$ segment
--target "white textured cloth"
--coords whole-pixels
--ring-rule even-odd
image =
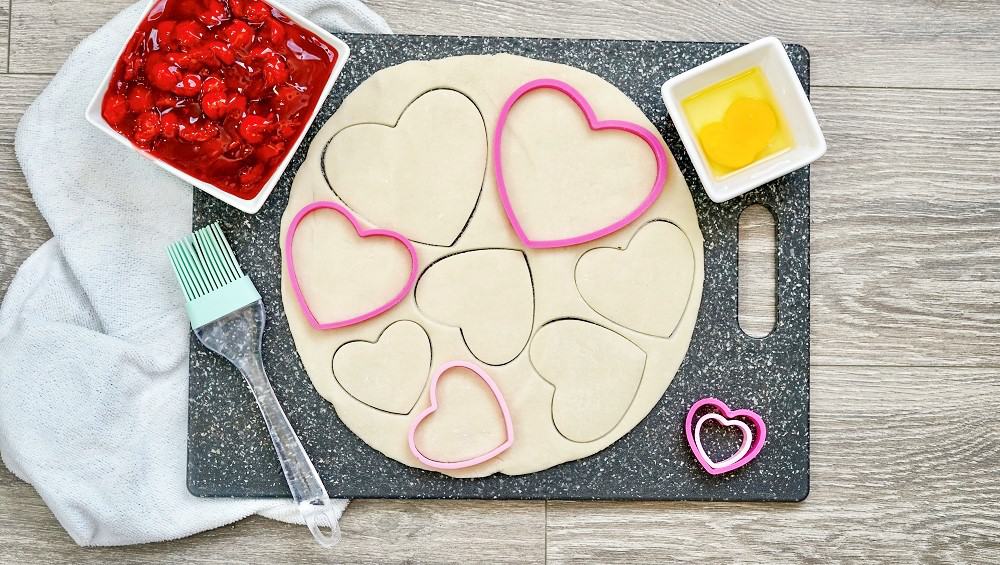
[[[0,455],[10,471],[33,485],[70,536],[80,545],[122,545],[174,539],[231,523],[254,513],[294,520],[289,504],[265,500],[196,498],[186,491],[188,332],[182,297],[164,252],[167,245],[191,230],[192,188],[89,125],[84,118],[85,107],[147,5],[145,0],[125,10],[78,46],[58,74],[22,117],[16,136],[16,152],[34,199],[54,234],[19,270],[0,309]],[[288,7],[332,31],[390,32],[385,22],[357,0],[282,0]]]

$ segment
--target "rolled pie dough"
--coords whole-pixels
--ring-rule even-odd
[[[432,369],[455,359],[481,364],[502,391],[513,419],[515,441],[510,449],[486,463],[445,473],[458,477],[530,473],[599,452],[631,430],[661,398],[687,351],[700,304],[703,280],[703,242],[691,196],[672,156],[666,185],[660,198],[637,221],[604,238],[568,248],[529,250],[515,236],[497,196],[490,146],[501,105],[518,86],[537,78],[555,78],[571,84],[585,96],[600,119],[628,120],[656,131],[636,105],[609,82],[577,68],[504,54],[409,62],[377,72],[351,93],[315,138],[294,182],[282,224],[282,251],[290,219],[309,202],[327,200],[346,204],[365,227],[397,230],[415,242],[421,271],[414,291],[389,312],[352,327],[317,331],[308,324],[290,287],[283,263],[282,295],[290,329],[303,364],[318,392],[332,403],[342,421],[369,446],[406,465],[422,467],[406,445],[409,425],[429,404],[428,378]],[[526,232],[536,239],[553,239],[597,229],[627,214],[648,192],[656,171],[653,155],[642,140],[624,131],[591,131],[577,105],[560,92],[539,89],[523,97],[511,110],[504,134],[503,161],[510,197]],[[314,213],[301,222],[293,250],[303,291],[318,319],[341,319],[373,308],[395,293],[407,276],[408,257],[399,244],[374,238],[360,239],[346,220],[331,211]],[[417,429],[417,447],[434,460],[458,460],[484,454],[505,440],[500,409],[480,379],[460,368],[444,374],[438,385],[439,410]]]

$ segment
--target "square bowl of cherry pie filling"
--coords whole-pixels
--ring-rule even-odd
[[[207,193],[247,213],[257,213],[274,188],[334,84],[350,53],[346,43],[274,1],[252,0],[153,0],[122,50],[86,111],[87,120],[120,142],[135,149],[165,169]]]

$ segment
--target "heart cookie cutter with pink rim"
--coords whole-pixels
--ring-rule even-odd
[[[639,218],[656,200],[662,192],[667,178],[668,164],[666,152],[657,135],[653,132],[636,123],[622,120],[599,120],[590,104],[582,94],[568,83],[556,79],[544,78],[530,81],[514,91],[504,104],[499,115],[492,148],[496,181],[500,200],[513,229],[520,240],[529,248],[552,248],[572,246],[598,239],[621,229]],[[558,91],[569,97],[583,113],[592,131],[615,130],[630,133],[642,139],[651,149],[655,157],[657,170],[655,179],[649,192],[636,208],[623,217],[599,229],[573,236],[555,239],[533,239],[525,231],[512,204],[503,174],[502,155],[503,132],[512,108],[524,95],[539,89],[550,89]]]
[[[719,399],[708,397],[698,401],[689,409],[685,422],[685,429],[688,443],[698,461],[707,472],[713,475],[717,475],[731,471],[746,465],[758,455],[766,440],[766,426],[760,415],[749,409],[731,410],[728,405]],[[743,438],[740,448],[735,454],[720,462],[714,462],[704,449],[701,440],[701,430],[704,423],[709,420],[713,420],[727,427],[734,426],[741,430]],[[715,410],[705,413],[694,422],[695,415],[704,407],[714,408]],[[749,420],[754,429],[744,421],[742,419]]]
[[[342,204],[330,201],[316,201],[302,208],[293,218],[286,233],[285,250],[285,258],[292,290],[304,314],[312,327],[319,330],[336,329],[353,325],[375,317],[394,307],[408,295],[416,283],[419,265],[416,250],[411,241],[399,233],[391,230],[363,228],[355,216]],[[309,305],[301,287],[295,265],[293,250],[293,242],[299,226],[307,216],[317,211],[326,209],[336,211],[347,219],[361,238],[376,237],[387,237],[398,241],[404,246],[410,256],[410,270],[407,280],[401,289],[389,301],[374,309],[349,318],[327,322],[319,321]]]
[[[429,387],[430,401],[430,406],[417,415],[410,426],[408,434],[408,443],[411,452],[420,462],[429,467],[439,469],[460,469],[470,467],[488,461],[510,448],[514,440],[514,434],[512,418],[504,397],[500,389],[489,375],[479,366],[469,362],[461,361],[452,361],[442,365],[436,369],[431,378]],[[417,448],[415,436],[417,429],[423,421],[438,410],[439,406],[437,394],[438,383],[442,375],[448,371],[456,368],[462,368],[473,372],[488,386],[499,406],[504,422],[506,438],[501,444],[487,452],[478,456],[462,460],[450,462],[437,461],[426,456]]]

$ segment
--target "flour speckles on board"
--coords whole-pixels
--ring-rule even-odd
[[[734,44],[591,40],[419,36],[343,35],[353,51],[338,82],[284,176],[262,211],[254,216],[245,215],[199,192],[195,193],[194,229],[219,220],[241,263],[263,295],[269,320],[264,339],[264,360],[279,400],[296,399],[282,404],[333,497],[356,498],[484,498],[762,500],[795,501],[807,496],[809,483],[809,169],[801,169],[732,201],[715,205],[705,194],[660,100],[659,87],[666,79],[738,47]],[[529,475],[458,479],[409,467],[385,457],[361,441],[339,421],[331,405],[317,394],[299,362],[281,306],[278,229],[292,180],[314,135],[349,92],[377,70],[409,60],[504,52],[572,65],[602,76],[635,101],[664,136],[691,188],[705,242],[704,295],[695,332],[685,360],[662,400],[638,426],[609,448],[593,456]],[[199,496],[275,497],[289,495],[261,417],[237,370],[192,340],[189,415],[188,487]],[[735,408],[746,407],[759,412],[768,425],[768,442],[756,460],[731,474],[711,477],[702,470],[686,444],[683,423],[688,407],[698,399],[711,394]],[[738,228],[740,212],[751,204],[764,204],[775,216],[777,235],[777,323],[771,335],[758,339],[745,335],[738,324]],[[809,58],[804,47],[786,47],[800,79],[808,90]]]

